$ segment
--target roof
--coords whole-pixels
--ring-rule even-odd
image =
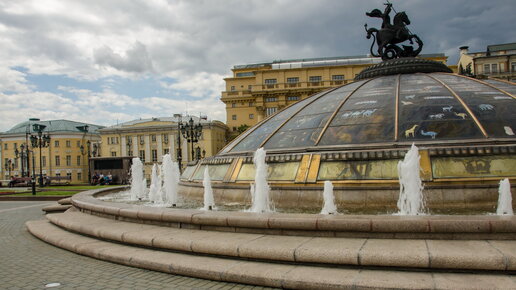
[[[381,59],[377,57],[373,57],[370,55],[356,55],[354,56],[343,56],[331,57],[309,58],[296,59],[276,60],[269,62],[252,63],[250,64],[235,65],[232,69],[238,69],[257,68],[261,67],[281,64],[294,63],[315,63],[320,62],[321,66],[325,66],[329,64],[338,65],[343,64],[338,60],[345,60],[344,64],[352,63],[353,64],[368,63],[372,63],[372,60],[377,60],[381,61]],[[445,57],[445,53],[434,53],[430,54],[421,54],[420,57],[425,58]],[[352,60],[357,60],[356,62]]]
[[[34,124],[38,124],[46,126],[43,132],[50,132],[48,133],[59,132],[63,132],[84,133],[84,129],[80,128],[86,125],[89,127],[88,130],[89,133],[98,133],[98,129],[104,128],[104,126],[86,123],[67,120],[55,120],[41,121],[38,119],[29,119],[29,120],[18,124],[2,134],[7,134],[34,133],[33,126]]]
[[[178,122],[178,118],[174,117],[154,117],[152,118],[138,119],[129,121],[115,125],[104,128],[105,130],[116,129],[121,129],[130,127],[134,127],[136,125],[151,122],[159,122],[176,123]],[[200,117],[197,116],[193,116],[189,115],[187,116],[182,116],[182,122],[186,122],[187,121],[191,118],[193,119],[194,123],[199,123],[206,124],[211,123],[213,122],[205,119],[198,118]],[[168,124],[163,124],[166,125],[170,125]]]
[[[507,44],[502,44],[488,45],[487,47],[487,51],[490,52],[498,51],[511,50],[516,50],[516,43],[505,43]]]

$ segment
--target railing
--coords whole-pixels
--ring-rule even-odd
[[[303,88],[320,87],[329,87],[343,85],[353,81],[349,79],[347,80],[328,80],[314,81],[283,83],[270,84],[266,84],[252,85],[251,90],[247,89],[235,91],[229,91],[223,92],[223,96],[229,97],[244,96],[253,92],[261,91],[265,91],[281,89]]]

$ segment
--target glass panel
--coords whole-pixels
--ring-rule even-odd
[[[294,181],[296,176],[299,165],[299,162],[286,162],[282,163],[268,163],[268,180],[277,181]],[[254,164],[247,163],[242,165],[241,169],[237,177],[237,181],[253,181],[255,178],[255,171]]]
[[[394,105],[396,81],[396,76],[389,76],[373,80],[366,84],[351,96],[349,98],[336,115],[321,140],[320,145],[336,145],[350,143],[363,143],[389,141],[394,139]]]
[[[465,109],[453,95],[444,87],[441,84],[427,76],[421,75],[402,75],[401,78],[399,110],[399,140],[418,140],[441,139],[472,138],[483,138],[483,135]],[[441,75],[434,74],[436,77]]]
[[[361,179],[398,179],[397,170],[397,165],[400,160],[378,160],[376,161],[332,161],[322,162],[319,169],[318,180],[343,180],[348,179],[352,180]]]
[[[196,167],[197,166],[187,166],[183,172],[181,176],[182,179],[189,179],[193,173]]]
[[[516,130],[516,100],[509,96],[493,88],[476,81],[451,75],[438,74],[436,77],[444,82],[461,97],[485,129],[489,137],[506,138],[514,137]]]
[[[516,156],[510,155],[502,155],[498,156],[489,156],[481,157],[477,156],[473,157],[440,157],[432,159],[432,166],[433,176],[436,178],[446,178],[469,177],[481,177],[490,176],[497,177],[516,176]]]
[[[211,181],[212,180],[220,181],[223,180],[226,173],[229,167],[229,164],[223,164],[221,165],[208,165],[208,169]],[[199,169],[195,174],[193,178],[195,180],[203,180],[204,178],[205,165],[201,165]]]
[[[364,82],[361,81],[342,87],[323,96],[302,110],[282,127],[263,147],[267,149],[276,148],[301,147],[313,146],[317,140],[323,128],[334,111],[340,103],[348,94]]]
[[[241,137],[240,136],[231,144],[238,144],[229,146],[221,153],[244,151],[252,151],[258,149],[258,147],[268,135],[276,129],[280,125],[289,117],[307,103],[311,101],[320,94],[318,94],[298,102],[277,113],[277,114],[254,130]]]

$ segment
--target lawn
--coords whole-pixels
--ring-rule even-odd
[[[101,185],[97,186],[93,185],[68,185],[70,186],[64,185],[60,185],[62,186],[52,186],[44,187],[44,189],[66,190],[77,190],[81,191],[94,189],[98,189],[103,188],[110,187],[110,185]]]
[[[64,196],[73,195],[79,192],[80,191],[44,191],[42,192],[36,192],[36,196]],[[33,196],[32,193],[28,192],[29,193],[16,194],[12,196]]]

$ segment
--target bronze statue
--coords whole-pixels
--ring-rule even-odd
[[[390,19],[390,13],[392,9],[392,3],[387,3],[383,13],[378,9],[374,9],[365,15],[370,17],[381,18],[383,22],[380,30],[373,28],[367,28],[367,24],[364,25],[367,33],[367,39],[370,39],[372,35],[374,39],[370,49],[371,54],[376,57],[380,57],[385,60],[403,57],[415,57],[422,51],[423,43],[417,35],[411,33],[406,26],[410,24],[410,21],[405,12],[397,12],[394,17],[392,25]],[[377,54],[374,53],[373,48],[375,43],[375,39],[378,46]],[[412,45],[396,45],[406,41],[407,41]],[[414,51],[413,44],[415,40],[418,46]]]

